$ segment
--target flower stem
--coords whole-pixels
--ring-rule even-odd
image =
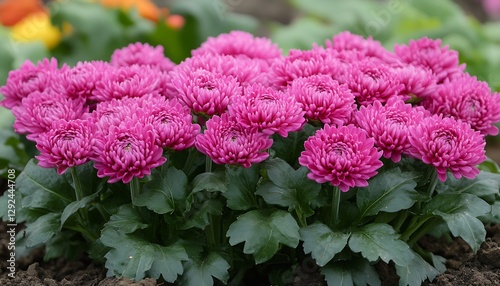
[[[430,218],[429,216],[421,217],[415,216],[411,221],[408,227],[401,236],[401,240],[407,242],[414,233],[419,230],[426,221]]]
[[[97,235],[93,234],[90,230],[91,230],[90,223],[88,215],[88,210],[85,208],[80,208],[76,213],[76,218],[80,226],[75,229],[80,232],[85,238],[92,242],[97,239]],[[74,185],[75,193],[76,200],[78,201],[82,200],[84,196],[82,186],[77,174],[76,167],[71,168],[71,174]]]
[[[187,158],[183,168],[183,171],[188,177],[192,170],[194,162],[196,158],[197,153],[195,149],[194,148],[190,148],[188,152],[188,158]]]
[[[298,221],[300,227],[305,227],[307,226],[307,222],[304,216],[301,208],[299,207],[301,206],[297,206],[297,208],[295,208],[295,211],[297,215]]]
[[[206,159],[205,166],[205,170],[208,174],[208,172],[212,172],[212,160],[207,154]]]
[[[131,180],[130,185],[130,189],[131,195],[132,205],[135,206],[135,199],[139,196],[140,190],[139,179],[136,177],[135,177]]]
[[[333,191],[331,207],[330,212],[330,225],[332,228],[338,224],[340,220],[339,214],[340,202],[340,190],[337,186],[333,186]]]
[[[77,174],[76,167],[73,167],[69,169],[71,169],[71,173],[74,185],[75,191],[76,200],[79,201],[84,197],[83,192],[80,181]]]
[[[435,168],[433,168],[433,169],[430,176],[430,182],[427,195],[428,193],[429,198],[432,198],[432,196],[437,185],[438,181],[438,176],[437,172]]]

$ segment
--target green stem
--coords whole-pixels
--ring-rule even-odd
[[[189,176],[190,172],[191,173],[197,153],[194,148],[190,148],[188,152],[188,157],[183,168],[183,172],[187,175]]]
[[[307,222],[299,205],[296,209],[295,207],[295,212],[296,212],[300,228],[301,227],[305,227],[307,226]]]
[[[81,185],[81,183],[77,175],[77,172],[75,167],[73,167],[69,169],[71,169],[71,173],[75,189],[75,192],[76,200],[79,201],[84,197],[83,192]]]
[[[91,229],[88,214],[88,210],[85,208],[80,208],[75,214],[77,221],[80,227],[76,229],[86,238],[91,241],[95,241],[98,237],[92,233],[88,230]],[[74,185],[75,193],[76,200],[78,201],[82,200],[84,196],[82,186],[77,174],[76,167],[71,168],[71,174]]]
[[[210,173],[208,172],[212,172],[212,159],[208,156],[206,156],[205,168],[205,172]]]
[[[130,183],[130,189],[131,195],[132,205],[135,206],[135,199],[139,196],[140,192],[140,188],[139,179],[136,177],[134,177]]]
[[[337,186],[333,186],[333,191],[331,207],[330,212],[330,225],[332,228],[337,225],[338,225],[340,218],[339,218],[340,198],[340,190]]]
[[[440,220],[432,219],[428,221],[427,220],[427,224],[425,226],[421,227],[415,232],[413,233],[411,237],[408,241],[408,245],[411,247],[423,236],[428,233],[431,229],[435,227],[436,223]]]
[[[401,240],[405,241],[409,241],[410,237],[417,231],[418,231],[421,226],[430,218],[429,216],[421,217],[415,216],[411,221],[408,228],[404,232],[401,236]]]
[[[399,214],[399,215],[393,226],[398,233],[401,227],[408,217],[409,211],[408,209],[403,212],[404,213]]]
[[[429,198],[432,198],[432,196],[437,185],[438,181],[438,176],[437,172],[435,168],[433,168],[430,177],[431,175],[430,182],[429,186],[427,195],[428,193]]]

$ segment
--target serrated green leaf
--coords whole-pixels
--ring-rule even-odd
[[[500,172],[500,168],[498,164],[491,158],[487,157],[488,158],[477,167],[480,169],[480,170],[492,173],[499,174]]]
[[[325,225],[320,223],[317,223],[300,229],[301,240],[304,241],[303,246],[305,254],[311,253],[312,258],[314,258],[317,264],[321,267],[325,265],[330,261],[331,261],[336,254],[341,252],[347,244],[350,234],[341,232],[335,232]]]
[[[44,256],[44,260],[48,261],[52,259],[65,258],[69,260],[74,260],[80,257],[85,252],[87,247],[88,247],[87,243],[81,241],[77,232],[71,231],[63,231],[59,232],[45,243]]]
[[[271,259],[278,250],[281,243],[293,248],[297,247],[299,240],[299,227],[293,217],[287,212],[279,210],[272,211],[262,210],[255,210],[243,214],[238,217],[236,221],[231,224],[226,235],[229,239],[229,243],[233,246],[242,242],[245,242],[243,253],[248,254],[253,254],[256,263],[259,264]]]
[[[75,213],[80,209],[85,208],[97,197],[99,193],[95,193],[93,194],[85,197],[80,200],[71,202],[71,203],[66,206],[61,215],[60,230],[63,226],[67,219]]]
[[[424,208],[423,212],[432,214],[441,217],[446,223],[453,235],[462,237],[471,247],[475,251],[479,250],[480,244],[485,241],[486,231],[482,222],[476,218],[491,211],[491,206],[483,200],[474,195],[466,193],[444,193],[436,195]]]
[[[104,228],[114,228],[119,230],[124,233],[130,233],[134,232],[138,229],[145,229],[148,225],[141,222],[140,216],[136,209],[135,209],[130,205],[122,205],[118,210],[118,212],[110,217],[110,220],[105,224]]]
[[[414,253],[413,258],[409,264],[405,266],[395,265],[396,271],[400,278],[399,283],[400,286],[419,286],[428,278],[430,282],[438,275],[441,273],[438,270],[428,263],[418,254]]]
[[[229,277],[228,269],[231,267],[227,261],[223,257],[216,253],[212,252],[205,257],[195,258],[191,258],[187,261],[183,263],[184,267],[184,273],[182,276],[182,285],[195,286],[211,286],[214,284],[213,277],[218,279],[225,284],[226,284]]]
[[[257,206],[255,193],[260,176],[259,173],[258,166],[254,164],[249,168],[238,167],[235,169],[234,167],[226,165],[226,179],[228,182],[227,191],[222,194],[227,200],[227,206],[234,210],[248,210]]]
[[[362,256],[372,262],[376,261],[380,258],[387,263],[392,259],[396,265],[405,266],[411,262],[413,258],[413,254],[409,247],[406,243],[399,239],[399,236],[390,225],[377,223],[366,225],[366,226],[360,229],[353,231],[349,240],[348,245],[353,252],[361,253]]]
[[[330,262],[319,270],[324,275],[328,285],[345,286],[362,285],[381,286],[381,281],[376,271],[366,259],[358,258],[354,258],[347,261]]]
[[[195,227],[196,228],[205,229],[206,226],[210,224],[210,220],[209,216],[212,215],[221,216],[223,208],[223,205],[221,201],[213,199],[208,200],[203,202],[199,209],[189,216],[189,218],[186,223],[180,228],[184,230]]]
[[[224,173],[213,173],[202,173],[197,176],[193,179],[193,192],[197,192],[199,191],[206,190],[209,192],[220,192],[224,193],[227,189],[225,181]]]
[[[361,212],[361,217],[363,217],[375,215],[381,211],[391,213],[410,208],[416,201],[418,194],[415,188],[417,184],[415,180],[421,175],[413,172],[403,172],[398,168],[393,168],[395,169],[388,170],[378,175],[369,181],[369,185],[365,188],[358,190],[357,197],[357,204]]]
[[[17,179],[17,188],[23,195],[22,208],[41,209],[45,209],[54,212],[62,211],[66,206],[68,204],[73,201],[73,190],[63,176],[58,175],[55,169],[49,169],[40,167],[36,165],[34,159],[31,159]]]
[[[28,224],[25,231],[26,239],[24,243],[26,247],[31,248],[45,243],[53,237],[59,232],[60,220],[60,213],[48,213],[40,217],[32,223]]]
[[[461,193],[467,193],[475,195],[481,197],[495,194],[499,194],[500,190],[500,174],[498,174],[482,171],[473,179],[469,179],[465,178],[457,179],[450,174],[447,179],[444,183],[440,183],[437,190],[440,192]]]
[[[143,190],[135,200],[135,205],[140,206],[144,206],[158,214],[171,213],[179,207],[184,206],[187,196],[187,177],[183,172],[172,167],[171,167],[163,174],[156,174],[151,181],[148,182],[144,185]]]

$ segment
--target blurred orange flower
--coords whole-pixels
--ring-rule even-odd
[[[23,19],[28,15],[33,13],[45,11],[44,7],[40,0],[4,0],[0,2],[0,24],[7,26],[12,26],[19,22]]]

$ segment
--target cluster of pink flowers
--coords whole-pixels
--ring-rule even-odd
[[[36,142],[40,155],[36,157],[42,167],[56,167],[59,173],[92,159],[100,177],[109,177],[109,182],[128,182],[135,177],[141,178],[166,161],[165,150],[178,151],[192,147],[211,158],[216,164],[234,164],[248,167],[267,158],[275,136],[287,137],[289,133],[300,131],[306,123],[321,127],[305,144],[298,162],[310,170],[309,178],[320,183],[328,182],[344,191],[357,186],[365,186],[383,164],[381,156],[398,163],[404,155],[416,158],[435,168],[441,181],[445,181],[448,171],[456,177],[474,178],[479,171],[476,166],[485,160],[485,136],[499,134],[495,123],[500,122],[500,104],[498,94],[491,91],[487,84],[466,73],[464,64],[459,63],[458,54],[437,40],[425,38],[394,46],[394,52],[387,50],[377,41],[346,32],[336,35],[322,47],[316,46],[309,50],[291,50],[287,56],[268,39],[255,37],[245,32],[236,31],[209,39],[193,52],[191,57],[176,65],[163,55],[163,48],[137,43],[115,51],[109,62],[98,61],[78,63],[75,67],[59,66],[55,59],[45,60],[35,65],[28,61],[17,70],[10,72],[7,82],[0,90],[5,98],[0,104],[12,110],[16,118],[14,125],[16,132],[26,134],[28,139]]]

